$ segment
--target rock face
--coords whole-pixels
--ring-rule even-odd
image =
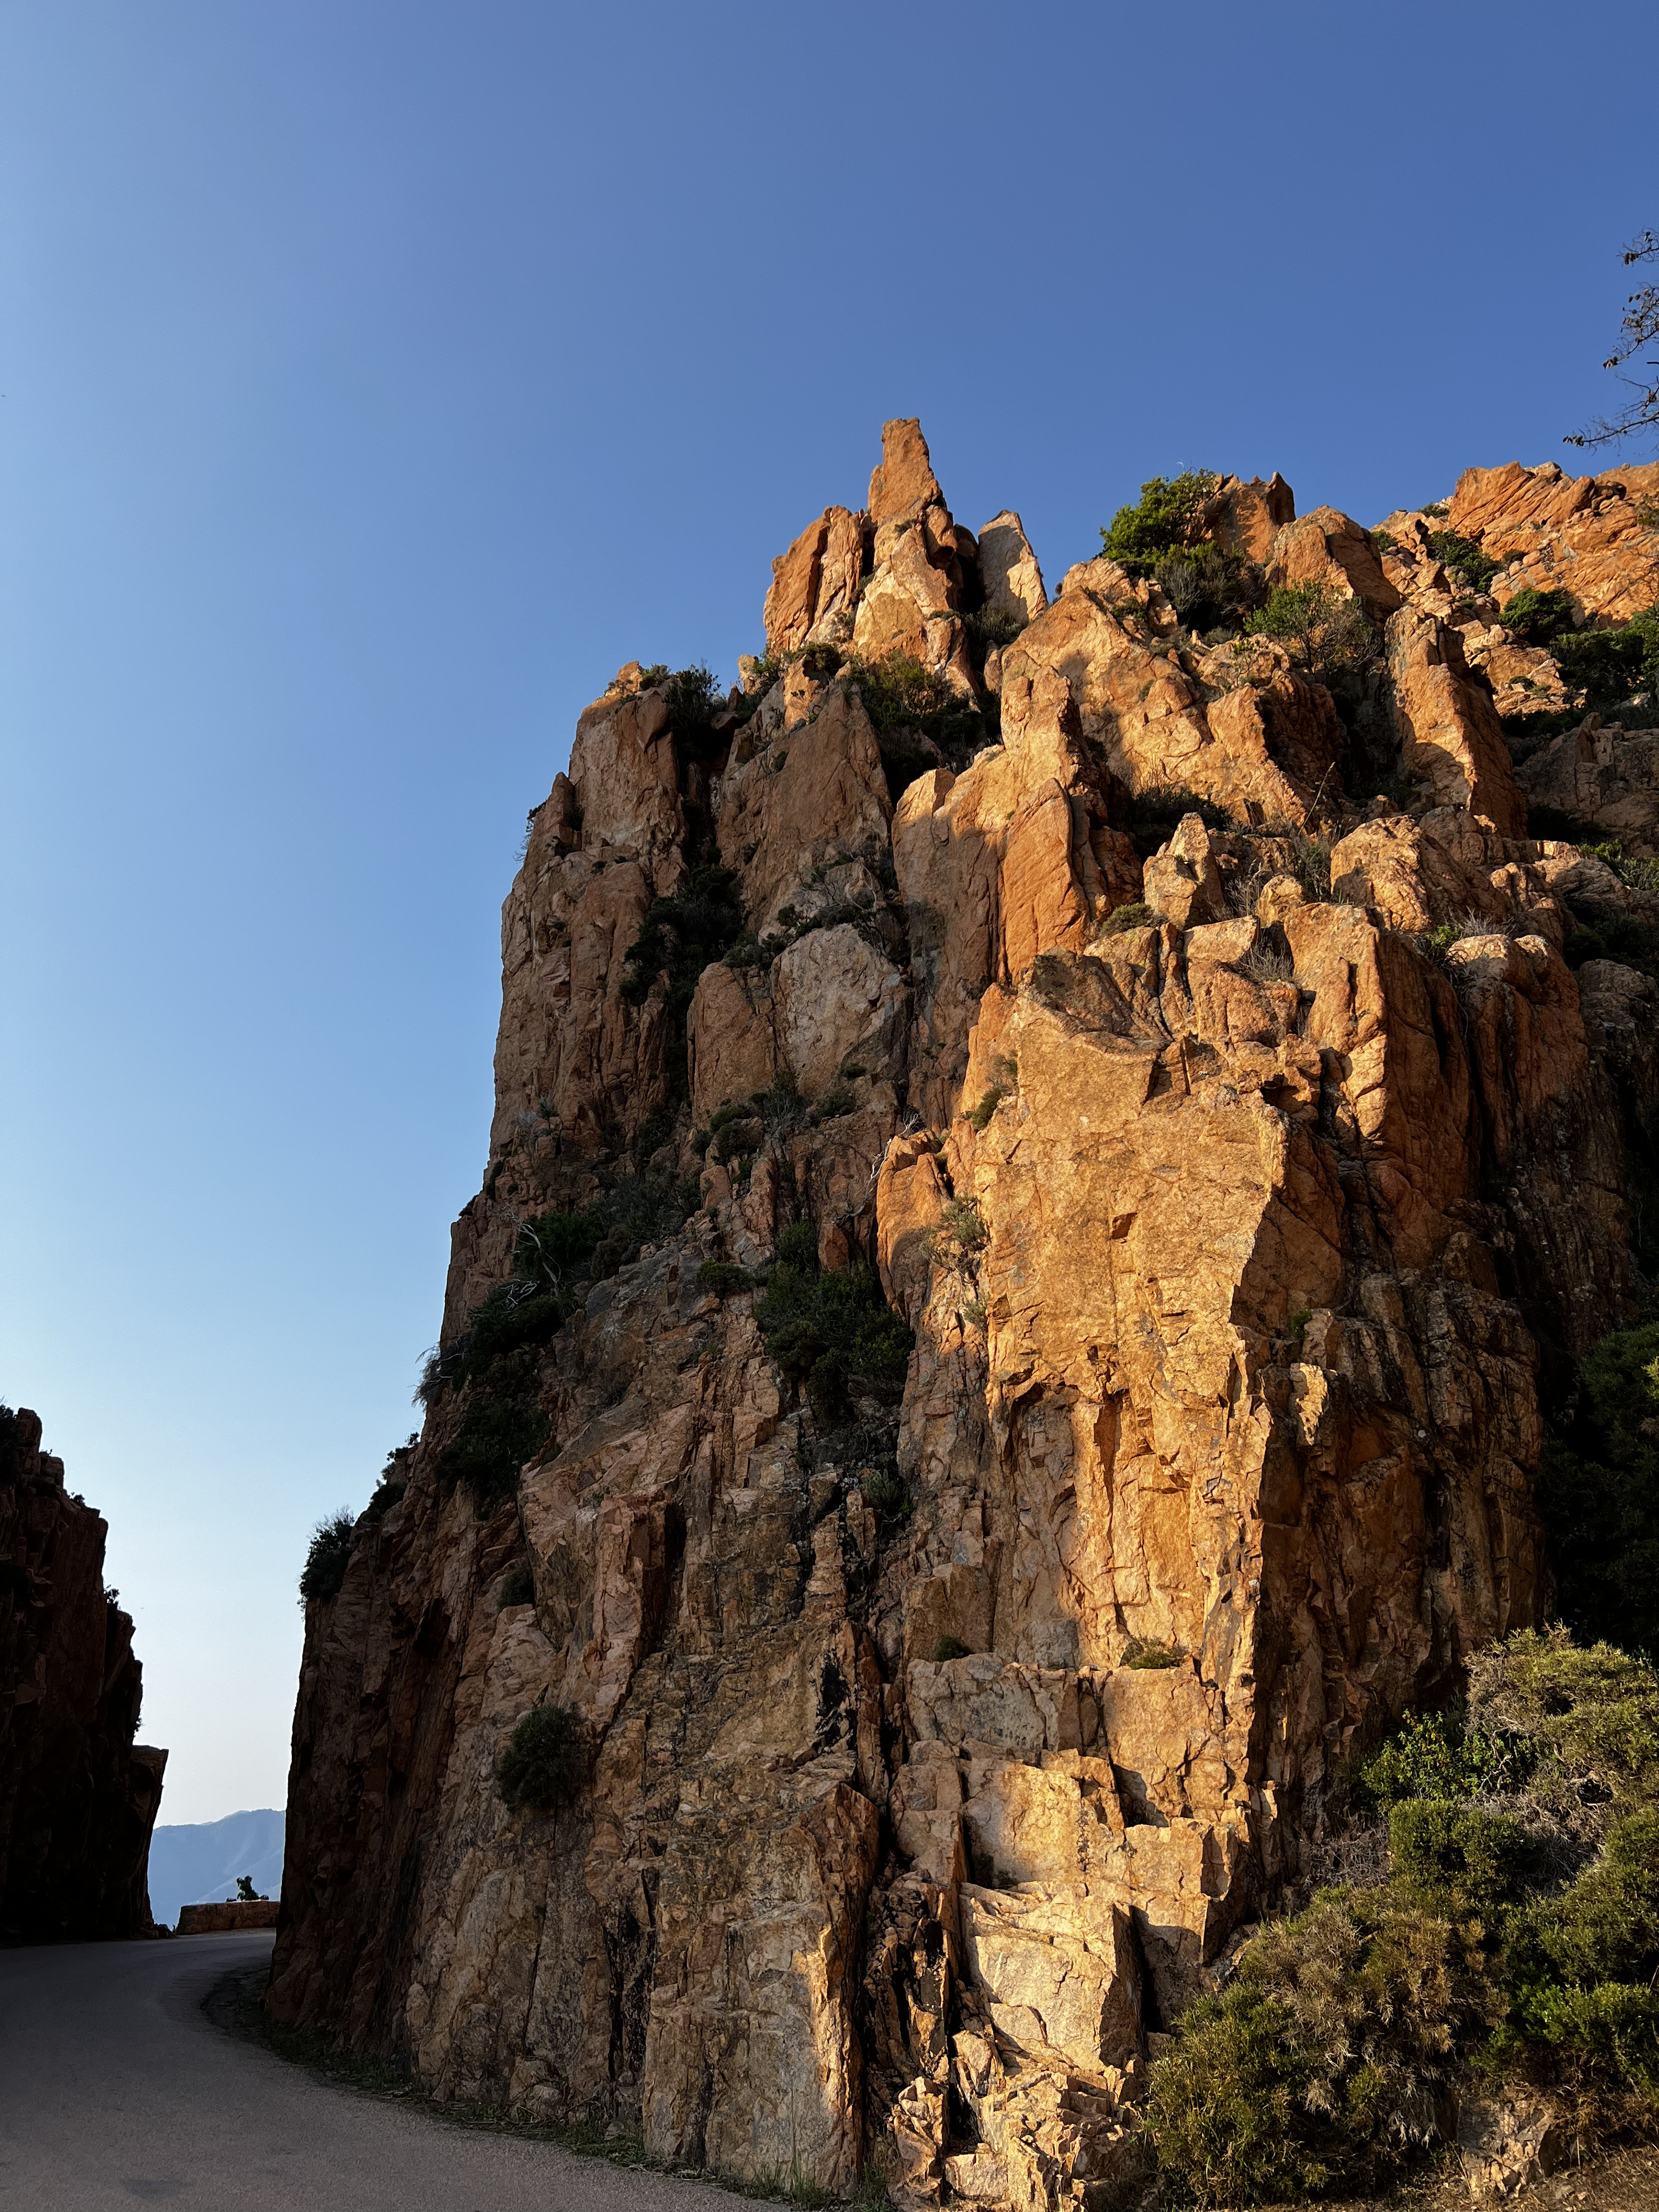
[[[339,1595],[309,1606],[270,2009],[410,2063],[436,2094],[605,2118],[669,2161],[845,2190],[873,2159],[902,2205],[1109,2206],[1139,2187],[1146,2039],[1207,1985],[1240,1925],[1310,1876],[1337,1770],[1407,1707],[1449,1692],[1474,1648],[1540,1615],[1548,1589],[1532,1502],[1542,1385],[1632,1306],[1623,1142],[1657,1123],[1649,979],[1611,961],[1566,966],[1577,905],[1635,897],[1594,854],[1528,841],[1501,727],[1441,614],[1415,603],[1334,509],[1295,522],[1287,486],[1227,483],[1210,526],[1295,574],[1334,573],[1388,624],[1396,742],[1433,788],[1412,814],[1347,800],[1352,742],[1331,696],[1271,645],[1194,646],[1157,590],[1102,560],[1072,569],[1052,603],[1012,511],[974,538],[951,521],[917,424],[888,424],[866,514],[830,507],[775,565],[766,623],[784,669],[689,736],[632,670],[586,714],[505,908],[496,1114],[483,1189],[460,1218],[426,1427],[384,1510],[365,1515]],[[528,1297],[525,1257],[683,1177],[695,1191]],[[903,1388],[830,1344],[823,1312],[884,1298],[914,1335]],[[539,1802],[508,1797],[501,1755],[538,1709],[571,1751]],[[506,1376],[538,1417],[500,1480],[470,1486],[460,1447],[507,1404]],[[860,665],[899,653],[933,683],[934,728],[898,728]],[[970,618],[987,607],[1025,626],[981,661]],[[818,1322],[778,1308],[817,1252]]]
[[[1513,463],[1499,468],[1468,470],[1460,477],[1449,508],[1449,526],[1507,565],[1498,603],[1523,588],[1571,591],[1583,614],[1620,622],[1652,604],[1659,591],[1659,538],[1650,508],[1659,492],[1659,464],[1613,469],[1598,477],[1570,478],[1553,463],[1532,471]]]
[[[0,1943],[101,1940],[153,1933],[146,1879],[149,1840],[161,1797],[167,1752],[135,1743],[143,1673],[131,1649],[132,1620],[106,1595],[102,1573],[107,1525],[94,1510],[65,1491],[62,1461],[40,1450],[41,1421],[33,1411],[0,1408]]]
[[[1526,801],[1571,816],[1617,839],[1626,853],[1642,857],[1659,857],[1659,729],[1626,731],[1617,725],[1603,729],[1599,715],[1590,714],[1579,725],[1535,751],[1518,769],[1516,780]]]

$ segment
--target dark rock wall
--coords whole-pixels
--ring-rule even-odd
[[[13,1943],[119,1938],[154,1932],[146,1885],[149,1841],[161,1795],[166,1752],[134,1743],[142,1695],[142,1668],[132,1650],[132,1620],[106,1598],[103,1571],[107,1526],[100,1515],[64,1489],[63,1462],[40,1450],[41,1421],[24,1408],[0,1418],[0,1942]]]

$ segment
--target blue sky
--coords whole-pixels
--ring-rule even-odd
[[[1448,491],[1462,465],[1571,457],[1560,435],[1619,396],[1601,372],[1626,286],[1617,249],[1659,212],[1659,149],[1646,123],[1659,21],[1649,6],[568,6],[525,0],[5,0],[0,12],[0,941],[6,1046],[0,1097],[0,1396],[39,1407],[70,1477],[112,1520],[110,1571],[137,1618],[149,1736],[173,1748],[164,1820],[283,1802],[300,1627],[293,1582],[316,1517],[368,1497],[437,1325],[450,1222],[483,1169],[498,982],[498,916],[526,817],[566,758],[575,714],[627,658],[732,665],[757,645],[769,561],[824,503],[860,504],[884,417],[919,413],[958,519],[1018,507],[1052,580],[1146,476],[1193,465],[1285,473],[1304,508],[1328,500],[1363,520]]]

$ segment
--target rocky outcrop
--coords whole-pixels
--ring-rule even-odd
[[[1341,596],[1357,599],[1378,625],[1403,606],[1402,594],[1388,577],[1370,541],[1369,532],[1335,508],[1323,507],[1282,528],[1273,539],[1266,558],[1266,575],[1270,586],[1324,583]]]
[[[1074,713],[1076,735],[1127,793],[1182,789],[1255,823],[1302,821],[1337,785],[1341,732],[1329,695],[1292,670],[1283,650],[1262,640],[1206,649],[1180,642],[1176,618],[1156,584],[1134,581],[1116,563],[1100,558],[1067,570],[1059,598],[1001,653],[1004,723],[1020,683],[1030,689],[1042,672],[1062,680]]]
[[[1516,836],[1525,834],[1525,804],[1516,786],[1510,757],[1489,690],[1470,677],[1458,632],[1432,616],[1404,607],[1389,619],[1387,631],[1388,660],[1395,722],[1404,769],[1426,784],[1436,804],[1460,810],[1487,822],[1500,836]]]
[[[1460,477],[1449,507],[1449,526],[1505,566],[1496,595],[1501,605],[1521,589],[1571,592],[1583,618],[1623,621],[1652,604],[1659,592],[1659,522],[1653,507],[1659,496],[1659,464],[1611,469],[1598,477],[1569,477],[1553,463],[1532,470],[1514,462],[1498,468],[1470,468]]]
[[[149,1841],[161,1798],[167,1752],[134,1743],[142,1693],[142,1669],[131,1650],[132,1622],[102,1582],[106,1522],[80,1498],[65,1491],[63,1462],[40,1449],[41,1422],[32,1410],[0,1408],[0,1943],[100,1940],[153,1933],[146,1879]]]
[[[1528,842],[1501,727],[1438,615],[1389,598],[1334,509],[1293,525],[1287,487],[1229,484],[1211,526],[1343,581],[1389,623],[1397,746],[1437,803],[1358,811],[1346,794],[1355,744],[1331,694],[1264,641],[1193,644],[1153,585],[1101,560],[1072,569],[1052,603],[1012,511],[974,538],[951,521],[917,424],[890,423],[866,512],[829,508],[774,568],[767,663],[700,733],[629,671],[588,713],[507,902],[496,1116],[483,1189],[461,1218],[425,1432],[359,1532],[339,1595],[309,1605],[270,2009],[409,2061],[433,2093],[635,2130],[657,2158],[842,2190],[873,2159],[900,2203],[1106,2208],[1139,2187],[1146,2041],[1214,1979],[1240,1925],[1312,1875],[1340,1767],[1406,1708],[1449,1692],[1475,1647],[1539,1616],[1547,1587],[1531,1496],[1543,1440],[1540,1393],[1634,1297],[1621,1142],[1653,1112],[1644,975],[1564,960],[1584,898],[1638,896],[1577,847]],[[537,1711],[562,1751],[539,1798],[510,1786],[501,1758]],[[901,729],[872,669],[898,656],[921,671],[936,729]],[[971,619],[987,608],[1024,628],[981,659]],[[489,1435],[524,1439],[494,1478],[469,1474]],[[617,1222],[566,1273],[543,1261]]]
[[[1206,501],[1201,513],[1202,534],[1259,563],[1269,560],[1277,534],[1295,520],[1295,497],[1291,489],[1277,471],[1266,482],[1257,477],[1244,482],[1232,475],[1221,476]]]

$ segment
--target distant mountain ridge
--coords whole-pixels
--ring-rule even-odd
[[[284,1850],[285,1814],[281,1809],[264,1808],[236,1812],[210,1823],[156,1827],[152,1839],[149,1861],[149,1893],[152,1913],[157,1923],[175,1923],[181,1906],[234,1898],[239,1876],[249,1875],[257,1892],[274,1899],[280,1896]]]

